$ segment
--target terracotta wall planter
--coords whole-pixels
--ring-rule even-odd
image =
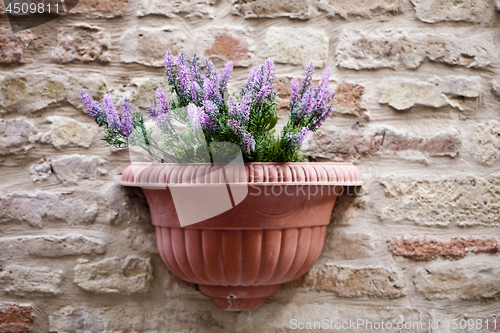
[[[282,284],[299,278],[311,268],[320,256],[324,243],[326,230],[336,198],[343,186],[355,186],[363,184],[358,168],[349,163],[249,163],[239,168],[219,167],[208,164],[133,164],[124,171],[120,184],[124,186],[141,186],[147,198],[156,232],[158,249],[164,262],[173,273],[183,280],[197,284],[201,292],[211,297],[220,308],[237,311],[254,309],[262,305],[266,297],[276,293]],[[234,191],[235,186],[243,186],[248,193],[223,212],[197,223],[182,227],[176,209],[180,207],[171,194],[185,196],[184,201],[193,206],[183,209],[194,216],[201,213],[195,208],[204,205],[200,201],[210,188],[216,191]]]

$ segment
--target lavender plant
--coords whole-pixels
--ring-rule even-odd
[[[141,112],[132,112],[130,102],[125,99],[119,113],[108,95],[104,96],[102,105],[92,99],[90,95],[83,90],[80,97],[88,113],[105,132],[103,140],[111,146],[122,148],[133,145],[143,148],[149,158],[158,162],[206,162],[211,160],[215,153],[232,157],[237,151],[215,152],[211,150],[214,142],[230,142],[240,147],[245,162],[291,162],[302,161],[306,158],[300,151],[300,147],[308,133],[316,131],[332,113],[332,101],[334,94],[328,88],[330,69],[325,71],[318,85],[314,89],[312,85],[313,65],[306,67],[301,81],[292,80],[288,122],[278,135],[274,129],[277,123],[277,93],[273,85],[275,74],[275,67],[272,60],[266,59],[263,65],[253,68],[246,83],[237,94],[228,94],[227,87],[233,66],[231,61],[226,64],[219,75],[210,59],[205,59],[203,67],[196,53],[190,60],[183,51],[175,59],[169,50],[165,56],[165,71],[170,88],[171,98],[158,87],[156,94],[156,107],[148,109],[148,116],[157,126],[156,130],[146,127],[146,120]]]

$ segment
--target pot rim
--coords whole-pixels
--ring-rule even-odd
[[[184,188],[191,187],[249,186],[256,187],[281,186],[359,186],[363,184],[359,169],[349,162],[244,162],[245,176],[240,176],[242,171],[237,165],[210,163],[167,163],[145,162],[132,162],[122,173],[120,185],[153,189],[164,189],[168,187]],[[262,166],[258,170],[254,167]]]

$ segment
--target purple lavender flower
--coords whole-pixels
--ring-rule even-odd
[[[216,76],[214,77],[209,77],[204,80],[203,88],[204,90],[203,95],[204,93],[204,100],[206,101],[208,100],[213,102],[218,105],[222,105],[222,96],[221,96],[218,84],[217,78]]]
[[[201,129],[201,124],[200,117],[202,112],[201,111],[195,104],[191,103],[187,106],[187,112],[190,120],[191,128],[195,129]]]
[[[100,106],[98,102],[93,99],[89,94],[82,90],[81,93],[81,100],[86,110],[89,114],[96,122],[101,123],[104,121],[107,121],[107,117],[101,106]]]
[[[175,63],[174,58],[171,53],[171,51],[167,51],[166,56],[165,54],[164,59],[165,73],[166,73],[169,84],[173,86],[176,84],[175,79],[175,75],[176,67]]]
[[[293,105],[298,97],[300,89],[300,85],[298,81],[294,78],[293,78],[290,83],[290,93],[291,91],[290,98],[290,105]]]
[[[219,113],[219,111],[217,105],[211,101],[207,100],[205,100],[203,104],[205,112],[210,118],[215,118]]]
[[[249,154],[256,149],[255,148],[256,143],[254,138],[252,134],[247,132],[245,132],[243,139],[243,147],[248,154]]]
[[[192,101],[197,104],[201,104],[201,103],[203,99],[203,92],[200,86],[196,81],[192,81],[189,90],[190,96]]]
[[[205,76],[208,78],[217,77],[217,71],[215,70],[213,62],[208,58],[205,58],[205,69],[204,67]]]
[[[270,59],[266,59],[265,64],[254,68],[251,70],[249,77],[245,86],[241,89],[240,96],[248,95],[252,95],[252,100],[257,104],[262,102],[266,99],[272,100],[276,95],[276,91],[273,86],[273,83],[275,75],[275,67],[273,61]]]
[[[285,137],[288,141],[292,149],[296,149],[302,144],[306,137],[309,132],[309,128],[307,127],[302,127],[301,131],[293,135],[290,135],[290,133],[286,133]]]
[[[189,61],[190,75],[192,79],[192,80],[198,83],[198,85],[202,85],[204,80],[203,74],[201,68],[199,61],[200,59],[196,53],[194,53],[192,58],[190,62]]]
[[[240,122],[234,119],[230,119],[229,121],[228,119],[228,127],[236,134],[241,135],[245,133],[246,132]]]
[[[223,94],[227,89],[228,82],[233,69],[233,65],[232,61],[229,61],[224,67],[221,72],[220,78],[219,81],[219,89],[221,94]]]
[[[233,96],[230,97],[228,101],[228,114],[232,117],[238,120],[243,123],[248,122],[250,114],[250,109],[251,99],[249,95],[243,95],[239,101]]]
[[[107,115],[107,120],[109,128],[116,131],[116,132],[120,132],[121,130],[121,124],[119,115],[117,110],[112,101],[110,96],[106,93],[103,98],[104,109]]]
[[[159,86],[157,89],[156,96],[156,102],[159,114],[166,114],[171,112],[171,109],[167,99],[166,95]]]
[[[131,103],[126,99],[125,99],[122,104],[122,114],[120,118],[121,124],[121,134],[125,137],[129,137],[131,133],[132,133],[134,128],[133,127],[132,118]]]

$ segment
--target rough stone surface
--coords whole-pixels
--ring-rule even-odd
[[[42,227],[42,221],[64,221],[71,225],[85,225],[93,223],[96,218],[98,209],[97,203],[93,200],[82,195],[63,194],[47,192],[31,192],[20,191],[7,194],[0,194],[0,223],[15,222],[26,222],[33,226]]]
[[[60,289],[63,279],[63,271],[54,269],[50,267],[21,265],[10,265],[4,267],[0,272],[0,283],[8,283],[7,289],[6,287],[4,292],[20,296],[27,296],[31,295],[44,296],[55,296],[62,293]]]
[[[31,331],[32,325],[34,321],[33,309],[31,305],[23,305],[12,303],[0,303],[0,331],[4,333],[28,333]]]
[[[214,10],[213,6],[218,0],[186,0],[182,1],[168,0],[145,0],[141,2],[141,7],[137,14],[141,16],[150,15],[163,15],[172,18],[178,15],[189,18],[194,17],[213,17]]]
[[[52,168],[50,162],[46,161],[42,159],[39,163],[37,163],[33,164],[30,168],[31,179],[35,182],[40,182],[48,178],[49,178],[52,173]]]
[[[491,86],[496,95],[500,98],[500,78],[496,78],[491,82]]]
[[[92,237],[77,235],[57,236],[48,235],[44,236],[25,236],[6,238],[0,239],[0,243],[3,249],[25,252],[38,257],[57,258],[66,256],[98,254],[104,254],[106,250],[106,245],[102,240]]]
[[[140,228],[139,226],[129,227],[127,236],[129,240],[131,248],[135,250],[152,254],[159,254],[157,247],[155,232],[153,227],[150,224],[148,230],[144,230],[147,228]]]
[[[3,155],[17,153],[25,153],[32,148],[34,144],[38,139],[34,125],[31,122],[24,118],[7,119],[0,119],[0,155]]]
[[[355,161],[361,158],[378,155],[391,156],[428,163],[428,157],[443,156],[449,156],[454,157],[458,155],[461,147],[461,139],[455,134],[447,133],[443,133],[430,137],[420,137],[412,133],[398,133],[394,129],[386,128],[370,128],[365,130],[362,126],[355,125],[350,129],[342,130],[332,126],[322,128],[309,137],[303,144],[303,151],[309,156],[330,159],[336,161]]]
[[[117,184],[114,184],[107,190],[109,213],[109,222],[112,224],[118,224],[134,222],[139,222],[150,223],[151,219],[148,205],[142,190],[138,188],[128,187],[123,187]]]
[[[166,85],[166,77],[154,78],[138,78],[133,78],[123,89],[113,91],[113,100],[120,101],[127,98],[134,106],[144,110],[156,105],[156,93],[158,86],[165,90],[163,91],[168,91],[168,85]]]
[[[325,11],[329,17],[332,17],[338,15],[344,18],[348,18],[350,16],[354,16],[371,17],[377,15],[389,13],[397,14],[403,12],[403,3],[399,0],[378,0],[366,2],[362,0],[358,0],[346,2],[341,0],[320,0],[318,6],[319,9]]]
[[[334,111],[335,114],[344,114],[353,115],[357,117],[363,117],[366,110],[362,102],[363,93],[365,88],[360,85],[345,82],[341,82],[338,86],[336,90],[336,94],[333,101]]]
[[[323,67],[328,57],[328,46],[329,40],[324,30],[320,29],[306,28],[293,28],[271,27],[266,33],[265,40],[268,50],[268,56],[276,62],[280,63],[306,66],[310,63],[317,67]]]
[[[0,64],[4,64],[9,65],[9,64],[16,65],[25,63],[25,60],[23,56],[25,48],[29,45],[33,38],[32,34],[28,31],[13,34],[9,26],[8,28],[2,26],[0,29]]]
[[[446,21],[462,21],[474,23],[482,22],[486,18],[490,18],[494,12],[491,2],[487,1],[473,0],[467,0],[456,2],[452,2],[444,0],[410,0],[415,7],[417,17],[424,22],[431,23]]]
[[[129,256],[123,259],[117,258],[109,258],[95,262],[91,262],[87,260],[80,260],[75,269],[74,283],[84,290],[89,292],[98,293],[117,293],[130,294],[138,292],[148,292],[150,282],[153,278],[153,268],[149,259]]]
[[[492,166],[497,165],[500,160],[500,122],[493,120],[487,121],[489,122],[479,124],[476,130],[474,137],[475,149],[473,154],[476,160],[480,163],[488,166]]]
[[[437,299],[450,299],[454,300],[467,299],[490,298],[498,298],[500,295],[500,280],[491,277],[500,275],[500,268],[498,264],[498,259],[495,260],[479,261],[468,260],[460,265],[456,263],[436,263],[436,264],[417,269],[414,276],[414,282],[417,289],[427,298],[432,300]]]
[[[110,61],[110,56],[109,51],[111,47],[110,42],[110,38],[103,33],[103,29],[99,27],[88,25],[77,25],[68,30],[63,28],[59,29],[57,37],[57,44],[53,49],[51,55],[53,61],[63,64],[73,62],[97,62],[106,63]],[[112,3],[109,1],[100,1],[99,3]]]
[[[59,75],[48,76],[41,74],[29,74],[24,75],[20,74],[10,75],[0,75],[0,85],[1,89],[0,98],[0,112],[31,113],[36,112],[47,107],[61,102],[65,100],[67,96],[64,84],[66,80],[63,76]]]
[[[227,333],[234,332],[230,324],[226,325],[222,323],[220,317],[209,312],[211,311],[190,309],[185,310],[174,305],[167,308],[145,304],[139,307],[133,307],[125,305],[104,307],[66,306],[49,315],[49,331],[58,333],[69,332],[156,332],[187,332],[200,333],[207,332],[214,333],[218,332],[223,333]]]
[[[340,67],[348,69],[361,69],[398,68],[416,69],[427,59],[433,62],[464,66],[470,68],[484,68],[490,65],[491,61],[488,55],[493,46],[493,40],[490,34],[480,35],[470,35],[461,36],[458,32],[454,34],[430,32],[426,33],[419,30],[401,29],[373,30],[369,31],[345,29],[340,34],[336,50],[336,58]]]
[[[121,61],[127,63],[137,63],[150,66],[162,67],[164,63],[163,57],[168,49],[175,55],[183,49],[187,40],[183,33],[176,29],[167,27],[163,28],[135,28],[127,30],[122,36],[121,39],[122,54],[121,52]]]
[[[379,103],[388,104],[392,107],[398,110],[406,110],[417,105],[437,108],[447,105],[463,110],[465,106],[464,98],[476,99],[480,96],[481,88],[481,77],[477,76],[470,77],[460,76],[449,76],[443,78],[424,81],[409,79],[394,79],[384,80],[380,86],[380,98]]]
[[[203,55],[212,59],[217,62],[225,63],[230,60],[232,61],[235,67],[240,66],[247,67],[253,64],[253,53],[254,49],[252,36],[253,32],[251,29],[235,26],[229,27],[216,27],[208,28],[198,35],[196,45],[195,44],[196,49],[203,50]]]
[[[498,243],[496,239],[491,237],[487,238],[472,237],[466,238],[453,238],[449,241],[442,241],[425,237],[421,238],[411,237],[402,237],[401,239],[394,237],[388,241],[388,247],[394,255],[401,256],[414,260],[427,261],[442,257],[451,260],[455,260],[463,258],[470,252],[477,253],[489,253],[494,254],[498,253]]]
[[[46,118],[51,124],[51,130],[43,134],[41,141],[45,143],[50,143],[57,149],[68,147],[76,147],[74,146],[89,148],[98,131],[97,126],[93,124],[91,125],[80,123],[70,118],[59,116],[51,116]]]
[[[337,229],[332,228],[331,232],[328,233],[325,242],[324,256],[335,259],[355,259],[369,257],[375,248],[373,245],[371,238],[372,238],[369,234],[359,233],[350,233],[342,232]]]
[[[233,14],[243,16],[246,18],[266,18],[287,17],[301,19],[309,19],[309,0],[291,0],[287,1],[283,0],[232,0],[233,6]]]
[[[398,298],[406,295],[406,286],[400,274],[395,271],[380,267],[359,268],[344,266],[330,265],[332,266],[315,267],[308,272],[305,276],[298,280],[289,284],[294,287],[331,292],[340,297],[361,297],[365,296],[387,298]]]
[[[128,0],[79,0],[78,5],[73,8],[69,13],[82,14],[91,14],[91,16],[104,17],[108,17],[122,16],[127,8]]]
[[[56,177],[63,183],[76,184],[83,179],[97,180],[102,175],[106,175],[107,171],[101,167],[105,162],[103,159],[97,156],[88,156],[75,154],[73,155],[65,155],[59,158],[52,160],[51,165],[52,165],[52,169]]]
[[[500,226],[500,174],[492,174],[486,179],[472,176],[456,177],[448,177],[442,180],[435,181],[400,178],[387,178],[381,182],[385,188],[386,196],[391,202],[382,209],[382,219],[396,221],[410,220],[419,225],[434,226],[446,226],[454,224],[460,226]]]

